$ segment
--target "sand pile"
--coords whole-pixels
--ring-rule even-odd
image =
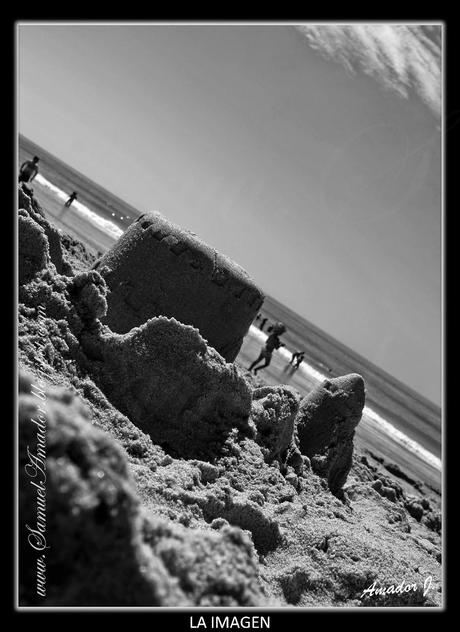
[[[20,211],[20,215],[26,219],[30,217],[36,225],[42,228],[48,243],[48,254],[58,273],[67,275],[72,274],[72,268],[63,253],[62,243],[60,234],[58,230],[46,220],[44,211],[33,196],[32,191],[23,183],[18,190],[18,208]],[[31,235],[30,232],[21,239],[29,239]],[[20,269],[21,271],[22,256],[20,250]],[[27,257],[26,250],[22,250],[26,259]]]
[[[266,462],[271,463],[275,460],[279,461],[281,471],[286,474],[287,480],[294,483],[297,474],[303,473],[304,469],[309,469],[310,465],[308,457],[302,456],[299,449],[297,433],[297,418],[299,410],[299,395],[294,389],[288,386],[266,386],[255,388],[252,393],[252,418],[255,424],[257,431],[255,439],[260,446]],[[288,468],[294,471],[288,472]]]
[[[254,434],[248,422],[251,406],[251,393],[247,384],[234,365],[227,364],[215,350],[207,346],[197,330],[190,326],[183,325],[174,319],[159,317],[150,319],[143,325],[124,335],[114,334],[107,328],[101,335],[95,334],[90,339],[86,336],[84,349],[90,348],[94,361],[91,372],[95,380],[116,407],[172,455],[187,458],[205,458],[212,460],[233,428],[237,428],[244,434]]]
[[[104,277],[91,267],[95,259],[83,247],[53,229],[34,208],[35,202],[23,198],[20,219],[25,238],[20,240],[19,363],[29,376],[22,378],[20,400],[20,579],[22,604],[95,605],[294,605],[298,606],[403,605],[436,605],[440,598],[440,503],[420,482],[411,483],[390,473],[373,455],[353,455],[353,434],[364,404],[364,386],[360,377],[352,375],[327,382],[303,399],[288,386],[263,386],[237,364],[228,363],[203,339],[197,329],[170,316],[156,316],[125,333],[114,333],[104,322],[111,297]],[[23,467],[36,434],[38,414],[46,420],[47,511],[48,575],[46,599],[36,597],[32,571],[37,553],[28,545],[26,524],[34,524],[35,492]],[[380,586],[398,585],[403,580],[416,586],[403,594],[371,595],[362,592],[375,581]],[[424,596],[423,587],[427,576],[432,576],[432,588]],[[45,397],[40,400],[31,385],[39,385]]]
[[[127,462],[122,450],[110,436],[92,425],[90,412],[67,391],[46,391],[21,373],[19,405],[20,523],[29,526],[27,539],[21,538],[20,555],[21,603],[36,604],[41,600],[29,587],[34,585],[34,547],[43,545],[47,563],[46,601],[48,605],[254,605],[263,602],[263,595],[257,581],[258,572],[252,543],[241,531],[230,527],[204,534],[197,530],[185,530],[168,520],[150,519],[143,511],[130,476]],[[46,487],[46,540],[51,548],[48,552],[37,527],[36,506],[37,487],[30,485],[41,477]],[[46,467],[40,459],[40,441],[36,438],[39,423],[46,438]],[[216,566],[225,571],[225,579],[216,576]]]

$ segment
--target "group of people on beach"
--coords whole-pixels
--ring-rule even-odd
[[[38,156],[34,156],[32,160],[28,160],[23,162],[19,170],[18,183],[31,183],[35,178],[39,172],[38,163],[40,159]],[[69,208],[73,201],[77,199],[77,192],[73,191],[70,195],[66,202],[65,201],[64,207]]]
[[[254,374],[270,365],[272,357],[273,351],[286,345],[280,340],[279,336],[286,332],[287,328],[283,323],[277,322],[267,328],[269,335],[258,357],[248,368],[250,372],[254,371]],[[294,370],[297,370],[305,357],[305,352],[300,350],[293,352],[289,364],[293,366]],[[255,319],[255,323],[259,322],[259,327],[262,331],[268,319],[259,313]],[[256,365],[263,361],[263,363],[258,366]]]

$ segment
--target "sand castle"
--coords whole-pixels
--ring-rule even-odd
[[[173,317],[184,324],[191,325],[199,330],[202,337],[230,363],[235,359],[250,325],[262,305],[264,296],[241,267],[206,244],[195,235],[168,221],[157,212],[144,213],[132,224],[115,244],[94,266],[105,279],[110,290],[107,315],[104,321],[114,332],[125,333],[138,326],[155,316]]]

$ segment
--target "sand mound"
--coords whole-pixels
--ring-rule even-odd
[[[238,530],[227,527],[218,532],[187,531],[164,520],[155,519],[143,513],[128,470],[126,459],[120,447],[105,433],[91,426],[89,411],[67,392],[45,391],[23,373],[20,377],[19,415],[20,471],[20,523],[24,525],[20,540],[21,603],[31,605],[43,601],[33,590],[37,554],[46,559],[46,605],[254,605],[263,603],[264,597],[258,582],[258,570],[252,542]],[[47,490],[42,512],[37,513],[37,498],[42,498],[39,489]],[[46,463],[41,457],[46,450]]]
[[[120,449],[106,434],[92,427],[87,411],[66,393],[56,394],[43,391],[22,375],[19,403],[20,524],[24,525],[21,535],[20,568],[23,581],[20,601],[24,604],[33,604],[42,601],[32,589],[37,551],[46,557],[46,604],[51,605],[99,605],[128,604],[176,605],[180,599],[180,593],[158,559],[154,558],[142,544],[140,533],[141,522],[138,501],[132,484],[129,479],[126,462]],[[46,519],[37,522],[37,500],[40,496],[34,483],[42,484],[46,494]],[[40,525],[46,528],[46,541],[40,531]],[[46,449],[46,464],[39,456]],[[40,428],[43,436],[43,448],[40,440]]]
[[[364,382],[361,376],[353,374],[328,380],[311,392],[301,403],[297,421],[300,451],[310,458],[314,471],[327,478],[329,489],[336,495],[340,495],[352,464],[354,431],[361,418],[365,400],[365,393]]]
[[[31,280],[37,273],[46,268],[49,260],[49,243],[43,228],[38,224],[24,211],[20,211],[18,221],[19,245],[18,243],[19,262],[18,271],[19,283],[23,284]]]
[[[179,586],[185,597],[191,603],[198,606],[263,606],[268,602],[260,583],[258,561],[250,538],[239,529],[225,524],[221,529],[204,532],[198,529],[189,529],[174,525],[170,522],[153,520],[144,522],[144,537],[146,542],[162,562],[172,577],[177,579]]]
[[[284,472],[289,465],[298,474],[302,472],[307,461],[301,457],[298,445],[296,418],[299,410],[299,396],[295,390],[287,386],[280,386],[272,387],[266,386],[253,389],[253,400],[251,414],[257,430],[256,440],[262,448],[266,461],[269,463],[276,459]]]
[[[94,378],[111,401],[138,426],[172,454],[186,458],[213,458],[233,428],[237,428],[246,435],[254,433],[248,422],[251,406],[251,393],[249,387],[234,365],[225,363],[221,356],[205,343],[196,329],[182,324],[173,319],[158,317],[124,335],[103,332],[98,341],[100,360],[95,362],[92,370]],[[93,338],[93,349],[97,344]]]
[[[32,220],[42,228],[47,238],[50,258],[56,269],[59,274],[72,275],[72,267],[63,254],[63,250],[61,240],[61,235],[58,229],[53,226],[45,217],[45,213],[31,193],[27,186],[23,184],[18,187],[18,208],[23,211],[23,215],[28,215]]]

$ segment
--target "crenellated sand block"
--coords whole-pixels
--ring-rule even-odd
[[[132,223],[119,240],[94,266],[104,278],[110,290],[108,298],[108,312],[104,321],[114,332],[125,333],[156,316],[172,317],[183,323],[197,328],[203,338],[229,362],[235,359],[250,325],[262,305],[264,296],[247,274],[240,266],[205,243],[194,234],[170,222],[155,211],[144,214]]]

